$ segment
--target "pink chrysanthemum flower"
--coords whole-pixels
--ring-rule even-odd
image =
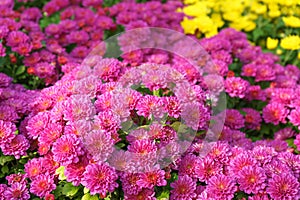
[[[299,183],[297,179],[293,176],[289,174],[281,174],[279,175],[275,175],[269,180],[267,190],[266,188],[267,193],[271,196],[272,199],[277,200],[282,200],[286,199],[289,200],[296,199],[297,195],[299,191]]]
[[[62,132],[62,126],[58,124],[54,123],[49,123],[46,128],[42,131],[40,137],[38,139],[39,142],[42,143],[46,143],[51,144],[57,140],[55,139],[57,139],[61,136]]]
[[[270,123],[274,123],[272,124],[277,125],[281,122],[282,123],[286,123],[286,118],[288,114],[288,110],[287,109],[283,104],[275,103],[270,103],[272,104],[268,104],[265,108],[264,106],[263,113],[263,117],[265,121],[265,122]]]
[[[123,189],[125,194],[136,195],[142,190],[142,186],[137,182],[140,180],[140,175],[138,173],[134,173],[124,172],[120,177],[120,179],[122,183],[122,189]]]
[[[93,131],[86,134],[83,138],[83,143],[88,151],[92,156],[94,161],[106,161],[106,160],[110,155],[113,151],[114,140],[111,138],[110,134],[105,133],[105,131],[101,130],[93,130]]]
[[[299,129],[300,127],[300,113],[299,109],[295,109],[293,110],[292,110],[288,117],[288,118],[290,121],[294,126],[298,126]]]
[[[61,138],[57,139],[55,143],[53,143],[52,149],[53,157],[54,161],[58,162],[62,165],[67,165],[73,163],[77,163],[79,160],[79,156],[83,155],[84,153],[82,146],[81,140],[75,135],[73,134],[66,134],[68,135],[63,135]]]
[[[245,95],[249,84],[247,81],[242,79],[243,78],[237,77],[228,77],[225,81],[225,90],[229,95],[231,97],[235,97],[244,98]]]
[[[231,199],[234,197],[234,194],[237,190],[237,188],[233,179],[227,176],[220,174],[222,175],[217,175],[212,177],[208,182],[207,188],[206,188],[209,195],[214,199],[230,200]]]
[[[249,153],[246,151],[239,154],[235,157],[233,158],[229,164],[228,169],[230,175],[232,176],[236,176],[243,168],[248,166],[252,167],[256,166],[257,161],[251,156],[250,157]]]
[[[15,134],[16,129],[17,131],[15,124],[1,120],[0,121],[0,146],[5,145],[3,144],[9,143],[14,139],[16,135]]]
[[[5,200],[5,194],[4,194],[8,187],[8,186],[4,184],[0,184],[0,200]]]
[[[264,101],[266,100],[266,96],[264,91],[263,91],[259,85],[252,85],[248,87],[247,90],[245,98],[248,100],[259,100]]]
[[[276,150],[274,151],[281,152],[286,151],[288,148],[288,143],[286,141],[278,140],[273,140],[269,142],[268,146],[272,147]]]
[[[97,96],[97,100],[96,100],[94,105],[95,105],[96,110],[99,112],[103,111],[107,111],[107,110],[111,109],[112,105],[112,94],[107,92],[99,96]]]
[[[192,103],[187,103],[183,105],[182,106],[181,113],[181,117],[184,122],[185,125],[193,129],[193,130],[204,129],[205,129],[210,118],[210,114],[209,110],[204,104],[196,102]]]
[[[209,156],[205,157],[204,157],[200,163],[199,168],[197,172],[198,177],[201,182],[203,182],[207,183],[209,179],[213,176],[217,175],[218,174],[222,174],[223,169],[222,165],[213,159]]]
[[[278,154],[275,150],[275,149],[271,147],[261,146],[255,146],[251,152],[251,155],[263,166],[268,163],[271,162],[272,158],[273,158]]]
[[[152,91],[157,90],[161,88],[165,88],[167,87],[166,78],[166,72],[162,70],[155,70],[149,69],[145,72],[147,73],[143,76],[142,77],[142,84],[144,85]]]
[[[37,176],[46,172],[45,171],[43,164],[45,163],[43,163],[43,159],[41,158],[34,158],[30,160],[25,164],[25,168],[24,170],[26,174],[26,176],[32,180]]]
[[[229,144],[226,142],[220,141],[216,141],[218,142],[214,143],[208,154],[208,156],[209,156],[216,161],[222,164],[228,164],[229,160],[229,156],[230,157],[232,153],[231,153]]]
[[[16,200],[26,200],[30,199],[29,191],[28,190],[26,186],[26,184],[18,183],[13,183],[10,188],[9,186],[4,192],[5,199]]]
[[[252,130],[259,129],[261,122],[262,121],[261,116],[259,112],[251,108],[243,108],[242,111],[244,111],[246,113],[245,118],[245,128],[250,129],[254,129]]]
[[[137,184],[144,188],[148,188],[151,189],[155,187],[153,186],[165,186],[167,185],[167,181],[165,179],[165,171],[163,170],[158,169],[158,170],[151,171],[142,173],[140,174],[139,179],[137,182]]]
[[[290,88],[275,88],[273,91],[271,99],[271,102],[274,102],[283,104],[287,106],[290,106],[294,100],[296,98],[294,89]]]
[[[13,31],[9,33],[7,37],[7,45],[11,47],[14,47],[20,44],[28,41],[29,39],[29,37],[24,33],[20,31]]]
[[[292,153],[288,152],[280,152],[277,157],[280,161],[284,163],[292,170],[294,175],[298,178],[300,178],[300,155],[296,155]]]
[[[196,182],[190,177],[186,175],[184,176],[179,176],[177,180],[169,185],[174,189],[171,190],[171,194],[170,198],[171,200],[184,199],[191,199],[195,197],[196,195],[195,191],[196,189]]]
[[[274,139],[283,140],[285,140],[294,136],[295,134],[296,136],[296,132],[294,130],[293,131],[291,127],[287,127],[285,128],[284,128],[276,132],[275,131],[274,138]]]
[[[31,182],[30,187],[30,192],[42,198],[44,197],[54,190],[55,190],[56,186],[54,183],[54,178],[49,175],[42,174],[40,175],[39,175]]]
[[[179,176],[182,176],[187,175],[193,178],[197,178],[198,177],[198,173],[199,167],[201,163],[201,159],[198,157],[192,154],[189,154],[185,156],[181,159],[179,166],[178,171]]]
[[[68,182],[73,182],[71,183],[75,186],[79,186],[83,178],[83,174],[85,171],[85,169],[88,164],[88,159],[84,157],[81,157],[78,163],[74,163],[70,164],[65,167],[64,173]]]
[[[16,135],[13,140],[9,143],[7,143],[2,146],[1,146],[3,154],[6,155],[12,155],[17,159],[18,159],[22,156],[26,155],[26,151],[28,150],[30,146],[29,142],[25,136],[20,134],[18,135]]]
[[[109,81],[116,81],[120,72],[121,68],[121,63],[116,59],[110,58],[106,58],[104,59],[103,59],[99,62],[98,62],[94,68],[94,71],[95,75],[96,75],[103,80],[108,82]]]
[[[28,134],[31,138],[35,139],[40,135],[42,130],[45,128],[46,128],[48,121],[49,123],[50,117],[50,113],[48,112],[41,112],[37,114],[30,118],[26,127]]]
[[[267,81],[271,81],[275,79],[275,73],[274,71],[270,66],[266,65],[259,65],[257,68],[256,77],[255,75],[255,80],[256,82]]]
[[[181,106],[177,98],[178,97],[166,97],[164,98],[165,104],[165,108],[168,113],[169,116],[171,117],[178,118],[180,115]]]
[[[270,178],[275,175],[285,174],[292,173],[291,169],[287,166],[288,165],[282,162],[277,159],[273,159],[272,161],[264,166],[265,171],[267,176]]]
[[[85,171],[83,175],[82,185],[89,189],[91,194],[91,195],[98,194],[103,198],[105,197],[107,192],[113,192],[118,185],[116,182],[117,178],[118,180],[118,176],[116,173],[115,169],[111,167],[106,164],[100,163],[96,163],[98,164],[91,164],[87,166]]]
[[[251,63],[247,64],[242,67],[242,71],[241,75],[244,76],[255,77],[256,75],[257,68],[258,68],[256,64],[254,63]]]
[[[15,183],[27,184],[26,175],[24,174],[19,173],[15,174],[12,174],[8,176],[6,176],[6,180],[8,181],[8,185],[11,185]]]
[[[85,95],[72,95],[66,102],[66,104],[64,114],[64,119],[68,121],[76,121],[81,119],[85,119],[85,120],[89,119],[95,114],[95,110],[91,100],[89,96]]]
[[[94,123],[97,128],[98,126],[100,130],[101,129],[111,133],[116,132],[120,127],[121,129],[121,121],[119,116],[114,113],[110,111],[102,111],[104,112],[99,112],[94,118]]]
[[[232,109],[228,109],[227,108],[226,113],[225,125],[233,129],[239,129],[243,127],[244,127],[245,121],[243,116],[238,110]]]
[[[263,191],[266,186],[266,180],[267,178],[263,169],[259,167],[246,166],[238,173],[237,177],[237,181],[239,184],[239,189],[247,193],[248,194],[252,194],[250,193],[256,194],[262,191]]]
[[[136,105],[137,114],[141,116],[143,116],[147,118],[151,118],[152,115],[157,118],[161,118],[165,112],[164,109],[163,100],[160,98],[156,96],[153,96],[148,95],[141,97],[138,101]]]

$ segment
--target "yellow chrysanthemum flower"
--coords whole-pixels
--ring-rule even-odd
[[[270,37],[268,37],[267,40],[266,45],[268,49],[275,49],[278,45],[278,41],[279,43],[278,39],[274,39]]]
[[[300,61],[300,52],[299,50],[297,57]]]
[[[193,19],[189,19],[186,17],[185,16],[182,22],[181,20],[181,26],[183,27],[185,35],[186,34],[194,34],[197,28],[197,22]]]
[[[300,49],[300,37],[296,35],[292,35],[288,36],[282,39],[280,44],[283,49],[290,50],[295,50]]]
[[[284,17],[282,18],[286,26],[292,27],[295,28],[299,28],[300,26],[300,18],[294,16],[290,16],[288,17]]]

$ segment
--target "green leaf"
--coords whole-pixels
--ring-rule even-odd
[[[1,171],[3,174],[7,174],[9,171],[9,169],[7,165],[5,167],[4,165],[1,169]]]
[[[80,187],[73,186],[72,183],[66,183],[63,188],[62,193],[63,194],[69,197],[72,196],[73,196],[78,192],[79,188]]]
[[[99,197],[98,199],[97,195],[92,196],[88,193],[86,193],[82,198],[81,200],[99,200]]]
[[[23,66],[19,66],[17,69],[15,74],[18,75],[20,75],[25,72],[25,68],[26,69],[24,65]]]
[[[59,176],[59,180],[66,180],[66,176],[64,174],[65,167],[64,166],[60,166],[57,170],[56,168],[56,174],[60,175]]]
[[[169,194],[170,196],[169,191],[165,190],[167,191],[163,191],[157,198],[159,200],[168,200],[169,198]]]
[[[14,158],[13,156],[0,156],[0,165],[2,165],[2,166],[6,163],[11,161],[15,159]]]
[[[253,32],[253,40],[256,42],[260,37],[264,35],[264,32],[260,29],[255,29]]]
[[[89,189],[85,187],[84,188],[83,190],[84,194],[85,194],[89,192]]]

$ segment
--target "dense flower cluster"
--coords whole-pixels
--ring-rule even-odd
[[[104,7],[101,0],[50,0],[41,9],[34,7],[22,7],[15,11],[13,0],[0,1],[0,55],[14,65],[25,65],[28,72],[36,75],[52,85],[39,90],[28,90],[4,73],[0,73],[0,160],[1,170],[0,199],[25,199],[40,198],[49,199],[80,198],[123,199],[132,200],[139,199],[228,200],[236,198],[253,200],[262,199],[300,199],[300,102],[298,98],[300,94],[300,69],[294,64],[283,65],[279,57],[271,53],[263,52],[262,48],[249,43],[246,34],[230,28],[217,31],[223,24],[223,18],[234,28],[249,31],[257,25],[252,21],[266,12],[274,20],[280,11],[288,15],[282,19],[287,26],[297,28],[299,19],[294,15],[299,7],[293,2],[282,1],[270,2],[244,1],[240,6],[236,0],[232,3],[186,0],[187,7],[183,8],[184,13],[197,18],[183,18],[183,14],[176,11],[183,6],[179,1],[136,3],[130,0],[121,2],[109,7]],[[121,34],[117,41],[121,52],[120,59],[104,57],[107,50],[99,42],[122,28],[131,34]],[[188,41],[182,38],[182,32],[197,34],[196,29],[210,37],[199,40],[192,44],[201,44],[202,48],[188,46]],[[283,49],[297,50],[299,44],[297,36],[290,36],[280,42]],[[216,107],[224,91],[227,101],[227,108]],[[59,16],[60,20],[56,23],[40,24],[44,19]],[[266,46],[276,48],[279,42],[270,37]],[[177,30],[180,34],[167,34],[166,29]],[[246,6],[251,13],[245,16],[241,13]],[[160,27],[160,33],[144,27]],[[285,8],[296,8],[290,11]],[[138,46],[146,48],[134,49]],[[149,47],[165,47],[155,49]]]
[[[222,28],[229,27],[233,28],[237,30],[248,32],[248,37],[255,43],[274,51],[278,54],[282,54],[282,50],[292,51],[288,54],[285,54],[282,62],[286,63],[286,61],[290,59],[296,62],[300,59],[300,53],[298,52],[298,59],[296,50],[300,49],[300,37],[299,33],[300,21],[300,6],[298,1],[288,1],[282,0],[270,1],[248,0],[242,1],[238,0],[230,1],[219,1],[215,0],[211,1],[205,0],[184,0],[185,6],[178,11],[185,13],[186,15],[181,23],[185,33],[190,34],[194,34],[200,37],[210,37],[217,34]],[[292,52],[294,56],[290,56]]]

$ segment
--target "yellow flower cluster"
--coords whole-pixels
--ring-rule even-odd
[[[261,27],[257,27],[256,20],[260,17],[270,20],[274,23],[279,23],[278,19],[281,18],[286,27],[295,28],[300,28],[300,0],[221,0],[184,0],[185,7],[184,7],[178,11],[185,13],[186,16],[181,24],[186,34],[195,34],[200,37],[202,36],[209,37],[215,35],[222,27],[231,27],[241,31],[245,31],[248,32]],[[267,42],[270,49],[276,49],[279,40],[272,40],[272,38],[268,38]],[[282,48],[292,48],[286,46],[284,40],[283,42]]]

